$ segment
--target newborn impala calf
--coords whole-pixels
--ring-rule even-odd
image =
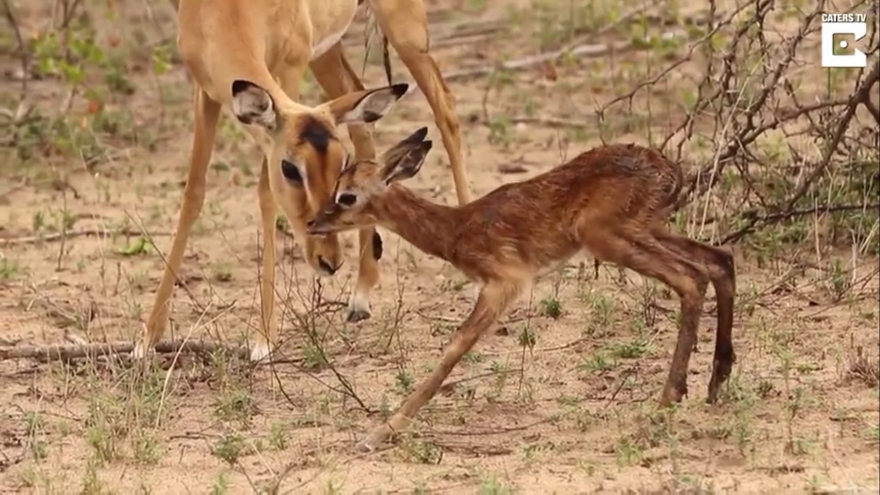
[[[718,314],[714,362],[707,401],[715,402],[720,388],[731,372],[735,357],[731,339],[735,285],[734,259],[729,252],[667,231],[665,223],[682,185],[681,169],[655,150],[633,145],[612,145],[595,148],[562,165],[526,181],[504,185],[465,206],[451,207],[431,203],[396,182],[416,176],[433,144],[425,139],[428,130],[424,127],[387,151],[379,162],[361,161],[342,169],[334,197],[308,226],[309,233],[322,234],[377,225],[392,231],[422,251],[450,262],[480,287],[475,308],[459,328],[436,369],[416,389],[386,424],[374,430],[359,446],[360,450],[373,450],[395,431],[400,431],[435,394],[459,360],[520,294],[527,292],[536,277],[553,270],[582,250],[590,251],[597,259],[629,268],[668,285],[680,295],[682,319],[673,359],[660,401],[665,407],[687,395],[687,372],[707,283],[711,281],[716,291]]]

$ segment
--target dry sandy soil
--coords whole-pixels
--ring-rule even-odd
[[[246,493],[277,490],[286,493],[564,493],[690,490],[753,492],[878,491],[877,289],[874,253],[853,257],[851,249],[791,248],[768,254],[736,245],[739,272],[734,339],[738,361],[722,404],[704,404],[714,342],[714,295],[710,289],[689,379],[691,395],[668,416],[655,406],[670,361],[676,332],[678,301],[663,286],[605,265],[594,278],[591,257],[580,258],[540,282],[494,334],[487,335],[456,369],[445,392],[434,399],[395,448],[367,455],[356,454],[353,444],[387,415],[438,360],[443,345],[473,303],[473,290],[451,266],[420,253],[386,231],[381,285],[373,292],[373,318],[355,325],[345,324],[343,308],[317,311],[308,301],[316,288],[294,242],[285,235],[278,287],[284,306],[315,315],[308,329],[284,316],[285,362],[255,370],[225,353],[156,357],[153,370],[138,372],[122,358],[44,364],[25,359],[0,361],[0,490],[4,493]],[[41,141],[41,149],[7,149],[0,175],[0,346],[23,346],[84,340],[134,340],[140,333],[162,273],[162,254],[168,249],[182,189],[191,130],[189,85],[182,67],[173,61],[175,20],[167,5],[113,1],[89,6],[98,36],[88,44],[121,56],[88,73],[82,87],[103,88],[100,96],[81,90],[71,100],[64,129]],[[662,130],[675,115],[671,85],[642,116],[618,112],[602,130],[592,123],[595,105],[632,87],[665,62],[661,56],[626,52],[485,77],[453,78],[471,183],[476,194],[541,172],[598,143],[600,131],[613,131],[615,140],[648,143],[648,134],[627,124],[646,115]],[[169,334],[242,343],[257,323],[258,209],[255,189],[259,152],[232,120],[224,117],[208,179],[209,195],[184,262],[187,291],[176,289]],[[602,24],[617,3],[597,2],[589,13],[572,2],[491,1],[430,2],[435,56],[446,73],[534,54],[566,37],[563,18]],[[424,124],[440,143],[425,97],[416,91],[374,127],[379,151]],[[411,187],[437,202],[454,203],[447,157],[438,145]],[[29,82],[28,95],[49,117],[67,104],[69,84],[46,78]],[[346,268],[321,288],[325,299],[344,300],[355,277],[355,236],[348,235]],[[47,6],[30,1],[16,3],[24,36],[35,39],[49,30]],[[4,33],[3,104],[14,108],[19,88],[13,38]],[[362,35],[350,35],[348,55],[358,69],[364,64]],[[364,76],[369,85],[383,84],[380,58],[372,54]],[[634,26],[606,31],[603,40],[627,40]],[[323,97],[310,79],[303,98],[315,104]],[[401,63],[393,59],[395,80],[411,80]],[[167,50],[144,55],[144,47]]]

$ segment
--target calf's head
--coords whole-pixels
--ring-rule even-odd
[[[426,141],[427,129],[423,127],[386,151],[378,161],[366,160],[348,165],[340,173],[333,197],[328,200],[313,221],[308,224],[308,232],[312,234],[331,234],[347,230],[372,226],[379,222],[377,205],[387,197],[390,185],[394,182],[409,179],[419,172],[432,146],[432,141]]]

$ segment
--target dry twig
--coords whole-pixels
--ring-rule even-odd
[[[135,345],[133,341],[105,343],[92,343],[84,345],[74,344],[26,345],[11,347],[0,347],[0,361],[14,359],[35,359],[41,361],[50,361],[55,360],[68,361],[77,359],[128,354],[132,352]],[[248,357],[248,350],[243,346],[238,346],[208,341],[192,340],[160,341],[155,347],[155,352],[162,354],[182,353],[197,354],[208,354],[220,351],[231,352],[243,358]]]
[[[110,237],[115,235],[130,236],[139,236],[144,234],[140,231],[126,228],[119,230],[113,231],[102,229],[87,229],[70,231],[30,236],[0,239],[0,246],[8,246],[46,242],[50,242],[64,239],[68,240],[72,238],[93,236],[100,237]],[[170,236],[171,232],[150,232],[149,236]]]

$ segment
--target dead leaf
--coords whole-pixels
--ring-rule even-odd
[[[511,174],[524,173],[528,171],[524,166],[518,163],[506,163],[498,166],[498,171],[503,174]]]
[[[545,80],[557,82],[558,76],[554,63],[550,61],[547,61],[541,64],[541,71],[543,76]]]
[[[92,99],[88,101],[87,108],[87,113],[94,115],[100,112],[102,107],[102,103],[97,100]]]

